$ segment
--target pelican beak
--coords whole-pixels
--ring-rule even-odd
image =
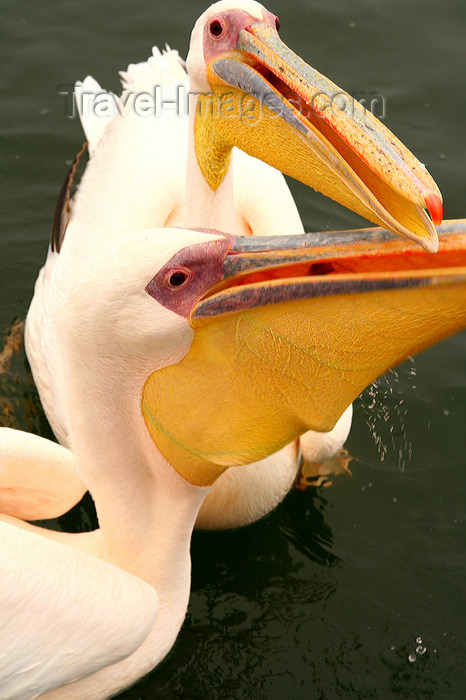
[[[438,240],[435,226],[442,222],[442,198],[437,186],[425,168],[387,128],[357,101],[307,64],[283,43],[274,27],[264,22],[257,22],[240,31],[236,49],[211,60],[207,67],[207,78],[218,103],[215,130],[229,146],[236,146],[328,196],[371,221],[393,232],[417,242],[428,252],[437,252]],[[201,99],[196,120],[196,130],[212,143],[212,132],[202,126],[202,119],[212,107]],[[219,182],[210,183],[214,189]]]
[[[227,467],[255,462],[282,448],[310,429],[328,432],[359,393],[388,368],[466,326],[466,234],[450,228],[441,239],[439,253],[432,257],[414,244],[374,228],[354,239],[353,232],[265,238],[229,238],[220,279],[193,307],[189,319],[195,335],[188,353],[179,363],[154,372],[145,383],[142,406],[147,426],[162,455],[188,480],[197,485],[210,485]]]

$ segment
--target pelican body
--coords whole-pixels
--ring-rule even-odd
[[[440,245],[441,268],[431,268],[434,257],[414,245],[378,230],[368,233],[355,245],[351,234],[335,234],[323,242],[318,236],[238,237],[220,232],[173,229],[141,231],[115,243],[67,286],[67,295],[54,319],[56,337],[60,344],[60,373],[65,379],[61,404],[68,417],[70,450],[36,436],[0,428],[0,541],[4,555],[0,561],[1,648],[0,691],[1,698],[106,698],[127,687],[154,667],[172,647],[186,613],[190,582],[189,539],[202,502],[221,476],[269,458],[309,431],[329,431],[359,392],[385,369],[463,327],[466,322],[466,233],[456,234],[454,225]],[[100,529],[90,533],[72,534],[42,530],[18,518],[35,519],[61,502],[60,475],[75,472],[95,501]],[[50,483],[28,473],[35,460],[55,477]],[[266,385],[253,379],[265,375]]]
[[[99,117],[88,108],[102,97],[101,87],[89,77],[77,86],[78,103],[91,157],[73,200],[67,201],[72,179],[66,181],[57,211],[49,255],[37,282],[26,325],[26,350],[44,410],[61,445],[72,447],[62,394],[68,377],[63,376],[54,320],[66,299],[69,280],[78,280],[96,256],[105,254],[116,241],[146,228],[174,226],[213,228],[232,234],[260,236],[303,233],[303,226],[281,172],[291,175],[387,229],[419,243],[427,251],[434,252],[439,244],[434,224],[442,221],[442,197],[426,169],[385,127],[334,84],[296,56],[278,37],[278,18],[253,0],[223,1],[211,6],[194,25],[185,72],[175,51],[155,52],[148,62],[131,66],[122,74],[124,90],[120,106],[142,91],[153,95],[155,84],[162,89],[164,99],[175,98],[180,86],[189,91],[189,116],[181,117],[171,109],[154,118],[141,117],[134,109],[119,110],[109,119]],[[295,478],[302,450],[305,458],[316,463],[330,457],[342,445],[350,430],[352,409],[349,404],[329,431],[314,431],[240,473],[231,471],[218,479],[199,513],[198,524],[203,527],[231,527],[249,523],[270,511],[287,493]],[[76,476],[50,516],[68,507],[85,488]],[[347,96],[349,109],[337,108],[333,101],[336,94]]]

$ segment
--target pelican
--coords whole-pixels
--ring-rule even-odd
[[[54,318],[66,298],[69,279],[78,279],[95,258],[121,237],[146,228],[180,226],[217,229],[234,234],[258,236],[304,232],[299,216],[280,171],[296,178],[387,229],[419,243],[426,251],[435,252],[439,243],[434,225],[442,220],[442,197],[426,169],[382,124],[334,84],[295,55],[278,37],[278,18],[253,0],[222,0],[203,13],[193,29],[185,73],[175,51],[157,52],[145,63],[130,66],[122,75],[124,91],[116,114],[100,116],[104,93],[90,77],[78,86],[81,118],[92,155],[75,196],[68,202],[71,179],[65,183],[46,263],[39,276],[26,324],[26,350],[44,410],[61,445],[71,446],[67,413],[63,404],[64,378],[60,376],[60,346],[56,338]],[[203,527],[231,527],[251,522],[270,511],[287,493],[295,478],[300,458],[298,447],[294,442],[260,464],[220,476],[202,507],[197,524]],[[345,441],[351,425],[351,406],[347,406],[330,430],[310,433],[299,441],[306,460],[318,463],[334,454]],[[85,488],[77,474],[51,507],[50,516],[68,509]],[[170,105],[157,116],[137,113],[135,96],[154,95],[154,85],[160,86],[162,104]],[[173,107],[181,86],[189,95],[189,117],[181,117]],[[56,475],[62,485],[67,480]]]
[[[328,432],[361,389],[389,367],[466,325],[466,281],[465,236],[451,231],[440,244],[441,269],[432,268],[433,257],[411,244],[376,230],[356,243],[345,233],[323,242],[318,236],[236,237],[229,234],[168,228],[133,233],[96,254],[92,264],[76,278],[67,280],[67,295],[51,322],[60,349],[58,378],[63,381],[62,406],[68,419],[70,450],[41,438],[5,428],[0,429],[0,505],[19,503],[24,518],[40,517],[41,502],[49,506],[62,497],[60,483],[35,483],[29,472],[32,464],[54,471],[77,472],[95,501],[100,529],[90,533],[72,534],[42,530],[8,513],[0,517],[0,615],[0,697],[105,698],[122,690],[153,668],[172,647],[186,613],[190,583],[190,536],[203,499],[221,475],[268,458],[310,430]],[[15,489],[27,490],[28,483],[37,493],[28,506],[24,498],[15,499]]]

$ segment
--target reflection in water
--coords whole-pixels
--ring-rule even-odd
[[[321,565],[330,566],[337,564],[338,558],[332,551],[333,540],[331,531],[325,520],[325,515],[328,505],[327,501],[320,492],[311,489],[309,492],[303,493],[296,492],[290,495],[292,499],[292,507],[283,512],[279,525],[280,529],[297,550],[306,556],[309,560]]]
[[[24,327],[24,322],[21,320],[15,320],[11,327],[7,331],[5,335],[5,340],[3,348],[0,353],[0,374],[5,373],[8,369],[13,354],[19,352],[22,346]]]
[[[23,340],[24,321],[17,319],[0,335],[0,426],[8,427],[23,430],[54,439],[41,405],[39,398],[24,351]]]

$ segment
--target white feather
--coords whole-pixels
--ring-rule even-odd
[[[70,548],[0,521],[0,606],[2,621],[0,628],[0,695],[4,700],[34,698],[56,687],[88,676],[129,656],[141,645],[153,627],[159,608],[158,596],[150,585],[123,570]]]
[[[111,113],[107,115],[103,114],[99,115],[96,107],[98,99],[105,95],[113,101],[114,97],[113,93],[103,90],[97,81],[89,75],[82,81],[76,81],[74,91],[74,97],[81,123],[88,146],[89,154],[92,155],[100,140],[109,122],[114,117]]]

